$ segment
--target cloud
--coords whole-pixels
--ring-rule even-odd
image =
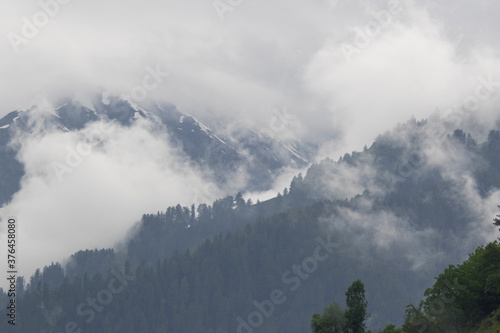
[[[403,2],[401,14],[393,14],[386,28],[379,28],[379,33],[370,38],[370,23],[377,24],[375,18],[367,14],[365,20],[351,28],[348,34],[335,33],[316,53],[307,66],[304,77],[307,89],[315,96],[324,101],[326,108],[332,112],[329,119],[333,126],[343,133],[342,140],[326,146],[322,156],[330,154],[334,150],[341,155],[344,151],[359,150],[365,144],[370,144],[383,128],[390,128],[414,116],[418,119],[428,118],[435,109],[448,110],[456,106],[460,108],[467,96],[473,95],[479,77],[493,77],[495,82],[500,81],[499,56],[490,45],[483,45],[471,51],[469,55],[461,55],[456,45],[448,37],[446,29],[432,17],[429,11],[409,1]],[[495,109],[488,106],[493,103],[498,104],[498,92],[488,103],[482,102],[481,111],[488,114],[497,114]],[[346,57],[341,47],[345,43],[356,49]],[[388,12],[387,7],[378,7]]]
[[[401,263],[401,259],[406,259],[407,268],[425,277],[429,272],[436,273],[436,268],[444,265],[449,259],[445,250],[436,245],[442,243],[442,237],[438,231],[430,227],[422,229],[415,228],[409,220],[390,211],[373,209],[373,202],[364,199],[356,210],[343,207],[339,208],[336,214],[322,220],[328,224],[333,232],[340,235],[350,249],[343,249],[347,251],[356,252],[356,257],[368,262],[372,262],[378,258],[389,258]]]

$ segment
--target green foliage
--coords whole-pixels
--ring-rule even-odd
[[[347,309],[343,310],[337,303],[333,303],[324,309],[323,315],[318,314],[314,314],[311,321],[311,328],[313,333],[364,333],[366,328],[364,321],[369,317],[366,312],[367,304],[365,293],[364,284],[358,279],[351,284],[345,293],[346,297],[346,303]],[[388,331],[389,333],[393,331]]]
[[[379,333],[403,333],[403,329],[398,328],[397,329],[395,325],[389,324],[391,325],[387,325],[384,330]]]
[[[492,315],[485,318],[476,326],[472,332],[475,333],[496,333],[500,332],[500,307],[496,312],[492,314]]]
[[[346,297],[345,328],[344,332],[351,333],[363,333],[366,328],[364,321],[369,317],[366,310],[367,306],[367,302],[365,296],[365,290],[364,285],[361,280],[358,279],[352,283],[345,293]]]
[[[314,314],[311,323],[311,328],[313,333],[342,333],[345,326],[345,312],[338,303],[333,303],[324,309],[323,315],[318,314]]]
[[[434,286],[426,290],[424,299],[417,308],[411,304],[407,309],[404,327],[404,332],[454,332],[473,328],[484,318],[500,306],[500,245],[497,241],[484,246],[478,247],[463,264],[456,266],[451,265],[441,274],[437,277]]]

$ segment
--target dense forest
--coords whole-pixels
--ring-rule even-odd
[[[259,329],[264,332],[287,332],[308,329],[308,319],[316,309],[343,292],[350,282],[358,276],[367,281],[368,288],[378,292],[368,295],[368,300],[377,306],[380,312],[390,314],[396,303],[402,310],[409,299],[403,297],[406,288],[397,278],[403,278],[404,272],[398,272],[392,262],[362,262],[347,244],[342,244],[339,235],[329,235],[318,219],[332,204],[322,203],[303,209],[294,209],[252,223],[240,231],[206,240],[196,251],[175,252],[171,257],[152,266],[141,264],[131,273],[128,262],[117,270],[130,277],[124,292],[113,294],[110,302],[103,296],[107,287],[117,273],[110,273],[104,276],[99,273],[91,277],[76,278],[72,281],[65,277],[57,288],[51,288],[46,281],[45,274],[32,277],[19,304],[20,309],[17,328],[27,332],[60,332],[68,322],[74,322],[86,332],[166,332],[215,332],[236,331],[239,317],[247,319],[256,309],[255,303],[270,300],[273,290],[281,290],[286,301],[275,308],[273,315],[265,319]],[[98,315],[80,316],[78,310],[83,301],[101,299],[107,304],[95,307],[103,312]],[[388,303],[382,295],[398,289],[401,299],[394,298]],[[325,246],[319,252],[324,263],[312,259],[319,246]],[[80,315],[93,307],[82,306]],[[408,271],[404,280],[413,280]]]

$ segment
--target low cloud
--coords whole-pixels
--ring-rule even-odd
[[[158,135],[147,121],[139,121],[128,129],[115,124],[96,122],[77,132],[52,131],[41,136],[36,134],[16,138],[21,148],[17,158],[25,165],[26,173],[22,180],[22,187],[10,204],[2,209],[5,216],[14,216],[18,221],[20,272],[29,277],[36,268],[68,257],[74,252],[83,249],[114,247],[115,243],[123,239],[130,228],[144,214],[166,209],[169,205],[190,205],[201,200],[214,200],[224,194],[217,186],[211,186],[208,190],[203,186],[209,181],[202,172],[193,168],[177,150],[169,145],[167,135]],[[99,128],[106,128],[107,132],[99,143],[91,142]],[[86,150],[80,149],[82,144],[87,144]]]
[[[443,118],[436,117],[431,121],[419,125],[411,121],[388,132],[376,141],[403,148],[401,160],[412,159],[411,154],[418,155],[407,171],[398,174],[398,168],[394,165],[393,181],[385,183],[376,182],[384,171],[374,161],[375,156],[359,157],[353,165],[347,163],[331,164],[317,188],[328,198],[340,198],[351,190],[360,194],[366,189],[370,192],[358,198],[349,207],[338,206],[332,215],[323,220],[333,232],[340,237],[365,261],[380,257],[397,259],[406,258],[408,268],[425,278],[432,278],[450,263],[460,263],[478,246],[494,240],[499,236],[491,221],[498,211],[497,206],[500,201],[500,190],[496,188],[487,193],[482,193],[475,179],[476,171],[484,169],[487,162],[450,136],[456,128],[472,128],[472,138],[484,135],[485,128],[481,126],[482,122],[474,122],[475,115],[466,112],[461,114],[452,114]],[[442,203],[444,209],[453,210],[454,221],[446,214],[440,217],[410,210],[408,205],[403,206],[405,211],[393,210],[381,198],[395,190],[394,185],[407,181],[407,186],[398,187],[397,197],[408,197],[409,202],[420,202],[413,210],[432,209],[435,200]],[[441,187],[437,190],[431,183],[438,181]]]

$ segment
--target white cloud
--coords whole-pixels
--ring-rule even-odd
[[[203,174],[189,166],[177,152],[167,144],[167,138],[154,133],[145,120],[131,128],[116,126],[104,136],[104,140],[94,145],[91,141],[92,152],[70,160],[70,172],[62,174],[61,182],[52,164],[57,162],[68,167],[66,160],[69,151],[78,152],[80,144],[85,143],[102,124],[95,123],[78,132],[53,132],[42,137],[37,135],[20,138],[21,150],[18,159],[25,164],[26,174],[22,181],[22,188],[14,197],[11,203],[2,209],[7,216],[14,216],[18,221],[20,273],[29,277],[36,268],[61,260],[82,249],[111,247],[124,238],[131,226],[141,218],[142,214],[163,210],[172,205],[180,204],[188,206],[198,199],[214,200],[223,194],[214,186],[207,194],[203,186],[207,181]],[[113,128],[108,124],[103,128]],[[2,240],[6,235],[2,232]]]
[[[459,55],[456,47],[446,36],[443,27],[430,18],[430,14],[407,1],[400,16],[393,15],[391,24],[372,39],[370,44],[352,55],[350,64],[346,59],[340,48],[342,42],[335,36],[328,40],[322,48],[318,50],[306,69],[305,80],[306,84],[311,93],[324,101],[326,108],[333,113],[329,118],[332,124],[343,132],[343,139],[335,145],[326,145],[327,151],[321,155],[331,154],[331,149],[336,149],[338,153],[354,150],[360,150],[364,144],[370,144],[380,132],[407,120],[412,116],[418,119],[427,118],[436,108],[447,110],[457,104],[461,105],[466,97],[473,94],[479,77],[494,76],[496,83],[500,77],[498,55],[487,49],[477,50],[477,53],[465,58]],[[342,41],[354,45],[355,32]],[[487,103],[483,103],[482,112],[485,108],[490,115],[496,111],[485,107]],[[371,16],[367,16],[366,22],[375,21]],[[366,23],[359,26],[364,27]]]
[[[156,0],[73,1],[61,6],[59,11],[16,55],[7,37],[8,32],[22,33],[23,17],[30,18],[41,9],[37,1],[17,2],[9,0],[2,3],[0,14],[0,51],[2,55],[0,89],[6,93],[0,105],[2,115],[15,108],[28,106],[40,96],[52,97],[67,94],[82,94],[104,89],[119,95],[127,93],[143,79],[145,67],[159,65],[173,75],[149,96],[174,103],[183,111],[206,119],[215,116],[249,122],[258,127],[266,127],[270,117],[269,110],[275,105],[286,106],[297,118],[303,129],[297,135],[314,141],[343,137],[334,147],[345,146],[359,148],[390,123],[406,120],[410,115],[427,116],[437,107],[447,107],[477,76],[486,74],[483,66],[489,59],[498,65],[498,47],[494,44],[498,23],[489,17],[498,4],[485,0],[471,4],[465,1],[449,1],[445,3],[428,0],[424,2],[402,1],[403,12],[393,15],[390,25],[348,66],[338,52],[340,44],[352,40],[354,27],[363,27],[374,18],[369,13],[388,8],[390,1],[282,1],[245,1],[226,14],[224,21],[220,20],[211,1],[192,1],[188,3],[178,0],[163,2]],[[492,49],[492,53],[475,65],[475,54],[483,54]],[[460,29],[460,35],[452,33],[467,23],[468,29]]]

